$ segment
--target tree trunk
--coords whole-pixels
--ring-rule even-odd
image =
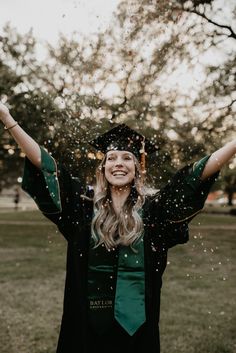
[[[233,204],[233,196],[234,192],[232,191],[228,191],[227,195],[228,197],[228,206],[232,206]]]

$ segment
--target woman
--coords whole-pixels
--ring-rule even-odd
[[[236,152],[236,139],[212,154],[189,166],[184,167],[175,174],[171,181],[159,192],[152,196],[145,195],[144,179],[145,171],[144,153],[151,153],[156,149],[144,137],[124,125],[120,125],[94,140],[90,144],[104,153],[104,158],[97,171],[97,180],[93,195],[87,196],[79,182],[75,179],[29,136],[22,129],[13,118],[5,106],[0,103],[0,119],[26,155],[24,175],[22,186],[35,200],[43,214],[55,223],[67,241],[67,267],[63,313],[57,353],[92,353],[96,352],[113,353],[126,353],[160,352],[159,335],[158,329],[162,275],[166,266],[168,248],[188,241],[188,223],[201,209],[221,167],[231,159]]]

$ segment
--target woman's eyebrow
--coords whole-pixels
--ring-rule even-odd
[[[121,155],[123,156],[130,156],[131,158],[132,154],[130,152],[126,152]],[[106,156],[108,157],[112,156],[116,156],[118,154],[115,152],[111,152],[113,153],[110,153]]]

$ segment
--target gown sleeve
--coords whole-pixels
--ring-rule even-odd
[[[22,189],[32,197],[41,212],[49,219],[58,226],[61,233],[67,238],[69,237],[72,232],[72,228],[74,220],[74,215],[79,208],[78,201],[80,194],[79,188],[75,194],[79,194],[77,199],[72,190],[73,178],[61,164],[57,165],[55,159],[43,148],[41,147],[41,167],[40,169],[33,165],[28,158],[25,158],[24,170],[22,184]]]
[[[216,180],[219,172],[204,180],[201,180],[201,176],[205,166],[210,156],[209,155],[196,162],[186,166],[177,171],[167,185],[154,195],[151,202],[151,209],[152,219],[154,219],[159,226],[159,228],[163,227],[163,232],[165,240],[165,244],[170,248],[178,244],[186,243],[189,239],[189,229],[188,224],[202,209],[213,184]]]
[[[171,223],[177,223],[190,222],[203,208],[208,195],[220,172],[218,172],[204,180],[201,179],[201,175],[210,156],[209,155],[192,164],[185,166],[176,173],[168,184],[162,189],[160,193],[161,211],[163,219]]]

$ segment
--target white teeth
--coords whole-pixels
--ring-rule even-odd
[[[127,173],[117,172],[116,173],[112,173],[113,176],[125,176],[126,174]]]

